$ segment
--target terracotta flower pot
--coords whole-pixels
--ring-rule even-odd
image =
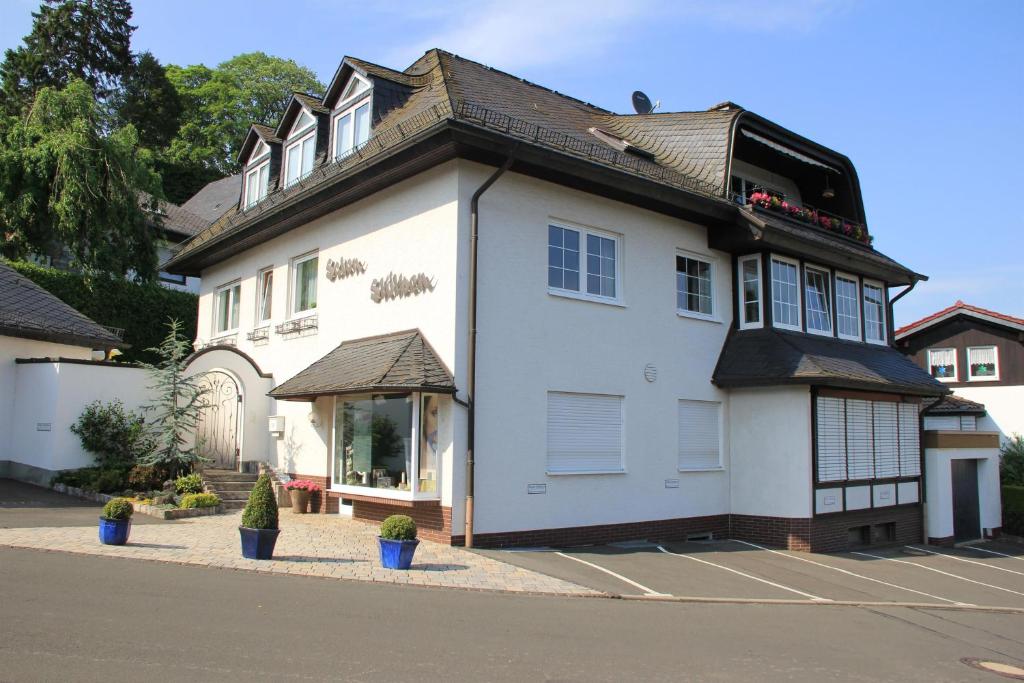
[[[303,489],[290,489],[289,494],[291,502],[292,510],[294,513],[305,514],[307,511],[311,496],[310,491]]]

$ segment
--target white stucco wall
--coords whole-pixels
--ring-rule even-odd
[[[986,418],[979,420],[978,429],[999,431],[1003,442],[1015,434],[1024,435],[1024,386],[986,386],[979,382],[977,386],[957,387],[954,393],[969,400],[984,404],[987,412]]]
[[[12,454],[15,407],[20,401],[30,399],[32,395],[24,396],[16,392],[17,375],[18,365],[14,362],[18,358],[50,358],[61,357],[81,359],[89,359],[92,352],[89,348],[7,336],[0,336],[0,461],[13,460]]]
[[[812,515],[812,494],[811,414],[810,393],[808,387],[737,389],[731,391],[729,428],[731,437],[731,511],[735,514],[759,515],[806,519]]]
[[[465,335],[456,334],[457,286],[459,249],[458,180],[455,161],[432,169],[202,271],[197,341],[202,345],[213,337],[214,293],[221,285],[241,280],[239,331],[233,338],[239,350],[251,356],[264,372],[272,375],[275,387],[337,347],[342,341],[418,328],[455,375],[457,386],[464,387],[464,369],[458,365],[465,349]],[[330,476],[329,464],[333,399],[321,398],[312,407],[317,425],[310,421],[311,403],[268,400],[265,414],[286,416],[285,435],[265,439],[265,448],[273,466],[301,474]],[[313,250],[319,250],[317,293],[318,330],[314,333],[287,339],[272,329],[288,319],[290,260]],[[370,283],[391,273],[411,276],[422,272],[435,280],[435,290],[415,296],[375,304],[370,298]],[[256,324],[257,272],[268,267],[275,269],[270,339],[259,344],[248,341],[245,334],[265,323]],[[465,417],[461,408],[451,408],[456,443],[449,443],[442,454],[442,467],[445,472],[459,471],[456,453],[464,453]],[[366,264],[366,272],[333,282],[326,279],[327,260],[358,259]],[[451,505],[451,485],[442,488],[442,504]],[[250,445],[253,434],[248,424],[242,441]],[[265,418],[252,429],[267,434]],[[261,449],[257,447],[242,458],[256,459]],[[255,400],[255,392],[246,387],[249,396]]]
[[[678,399],[694,399],[727,402],[727,395],[710,384],[710,377],[732,318],[730,257],[707,248],[706,228],[510,172],[492,185],[480,202],[479,294],[476,449],[476,533],[483,533],[714,515],[728,512],[730,466],[728,432],[722,443],[724,469],[710,472],[678,471]],[[550,475],[546,473],[546,397],[550,391],[624,395],[624,474]],[[548,224],[553,221],[614,232],[623,240],[620,261],[622,306],[571,299],[549,293],[547,283]],[[681,317],[676,313],[675,256],[679,248],[717,259],[715,282],[718,322]],[[459,191],[466,222],[470,196],[494,169],[464,162]],[[657,367],[657,381],[645,381],[644,366],[650,363]],[[528,494],[528,484],[547,484],[546,494]],[[679,480],[679,488],[666,488],[666,479]]]
[[[951,462],[955,459],[978,459],[979,510],[981,527],[986,535],[990,529],[1001,527],[1001,495],[999,481],[999,463],[998,450],[994,448],[983,449],[973,448],[926,448],[925,455],[926,522],[928,538],[947,538],[954,535]]]

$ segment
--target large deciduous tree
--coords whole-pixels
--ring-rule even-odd
[[[0,68],[0,86],[3,92],[3,109],[11,115],[34,103],[37,92],[44,87],[62,88],[75,78],[85,81],[102,100],[115,90],[131,63],[130,40],[135,27],[129,25],[133,10],[128,0],[45,0],[38,12],[34,12],[32,31],[24,39],[24,45],[6,51],[4,61]]]
[[[256,52],[236,56],[213,69],[200,65],[184,67],[169,65],[166,73],[182,98],[184,109],[181,128],[170,149],[170,157],[182,162],[189,161],[213,168],[226,175],[239,171],[236,157],[250,123],[276,125],[293,91],[323,93],[324,87],[311,70],[291,61]]]
[[[167,77],[165,69],[149,51],[134,56],[132,63],[122,81],[122,87],[115,97],[116,118],[120,124],[131,124],[135,126],[141,144],[150,149],[157,150],[167,147],[178,132],[183,106],[175,87]]]
[[[135,276],[139,280],[150,280],[157,271],[156,244],[158,236],[152,225],[158,222],[155,199],[161,195],[159,176],[154,170],[152,153],[139,145],[138,135],[132,125],[113,129],[105,108],[98,103],[90,86],[82,80],[73,80],[62,90],[46,87],[40,90],[30,108],[21,115],[3,117],[0,121],[0,253],[9,258],[22,258],[32,252],[52,254],[63,246],[71,253],[74,263],[85,271]]]

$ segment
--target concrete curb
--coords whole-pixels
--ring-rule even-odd
[[[636,601],[686,603],[699,604],[778,605],[830,607],[891,608],[893,607],[953,611],[970,611],[994,613],[1024,614],[1024,608],[997,606],[944,604],[934,603],[867,601],[815,600],[781,599],[719,598],[690,596],[625,595],[613,596],[623,600]]]

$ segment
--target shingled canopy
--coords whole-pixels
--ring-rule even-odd
[[[948,389],[893,347],[785,332],[769,328],[731,333],[725,344],[713,376],[714,383],[723,388],[802,384],[903,393],[921,396],[938,396],[949,393]]]
[[[319,396],[388,391],[417,391],[454,394],[456,390],[453,377],[419,330],[410,330],[347,341],[271,391],[268,396],[283,400],[312,400]]]

